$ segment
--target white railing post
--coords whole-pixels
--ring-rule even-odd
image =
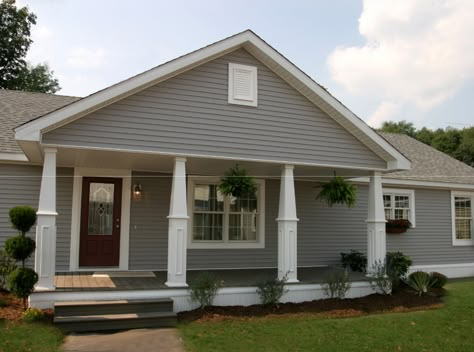
[[[56,216],[58,215],[56,211],[56,156],[57,150],[54,148],[44,148],[44,160],[38,209],[37,214],[36,239],[35,262],[35,270],[39,277],[36,287],[36,291],[45,290],[54,290],[55,265],[56,255]]]
[[[293,173],[294,165],[284,165],[282,169],[280,185],[280,191],[279,212],[277,220],[278,224],[278,279],[286,278],[288,282],[298,282],[297,275],[297,222],[295,190]]]
[[[167,280],[166,285],[170,287],[187,287],[186,278],[187,246],[187,236],[188,218],[186,192],[186,167],[185,169],[186,158],[180,157],[176,157],[175,161],[172,185],[169,219],[168,244],[168,257]]]

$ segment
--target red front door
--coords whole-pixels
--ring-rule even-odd
[[[119,266],[120,244],[121,211],[122,179],[114,178],[88,177],[83,178],[81,213],[80,242],[79,266]]]

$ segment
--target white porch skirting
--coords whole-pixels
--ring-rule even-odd
[[[76,292],[70,291],[53,291],[33,293],[30,297],[30,305],[39,309],[53,308],[54,302],[75,301],[96,300],[94,301],[107,300],[145,299],[162,298],[172,298],[174,302],[174,311],[177,312],[191,310],[198,307],[190,301],[190,293],[189,289],[181,288],[179,289],[110,291],[80,291]],[[226,287],[219,290],[213,305],[222,306],[229,306],[236,305],[247,306],[261,303],[256,292],[257,287]],[[286,286],[288,290],[282,298],[282,302],[293,302],[295,303],[326,298],[320,284],[298,284]],[[354,282],[346,298],[364,297],[375,292],[369,282]]]
[[[421,271],[430,272],[437,272],[441,273],[445,275],[449,278],[453,278],[474,277],[474,263],[457,263],[455,264],[446,264],[424,265],[416,265],[410,267],[409,272]]]

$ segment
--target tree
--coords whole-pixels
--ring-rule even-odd
[[[31,35],[31,26],[36,24],[36,15],[30,12],[27,7],[17,8],[15,0],[1,0],[0,5],[0,88],[41,92],[46,93],[54,93],[60,89],[58,82],[53,76],[53,72],[49,70],[48,66],[43,64],[33,65],[27,63],[25,58],[32,42]]]
[[[383,132],[396,133],[405,134],[412,137],[415,137],[416,131],[415,127],[414,127],[413,123],[404,120],[402,121],[397,122],[389,121],[385,121],[379,131]]]
[[[457,159],[473,167],[474,167],[474,127],[469,127],[471,128],[466,128],[462,130],[462,139],[460,144],[454,154]]]
[[[439,150],[451,156],[455,157],[455,153],[459,146],[461,142],[461,134],[459,130],[449,127],[444,130],[443,129],[439,129],[434,132],[434,136],[432,141],[431,146],[438,150]]]

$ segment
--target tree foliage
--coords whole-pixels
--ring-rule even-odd
[[[0,89],[5,89],[22,90],[49,93],[56,93],[60,88],[58,81],[53,77],[53,73],[46,64],[39,64],[35,65],[29,64],[26,60],[27,53],[32,43],[31,34],[31,27],[36,24],[36,15],[30,12],[27,7],[20,8],[16,6],[15,0],[0,0]]]
[[[458,129],[450,127],[443,129],[432,130],[426,127],[417,130],[411,122],[404,121],[396,122],[388,121],[383,123],[383,126],[378,131],[385,132],[405,134],[412,137],[469,165],[474,167],[474,127],[470,127],[462,129]]]

